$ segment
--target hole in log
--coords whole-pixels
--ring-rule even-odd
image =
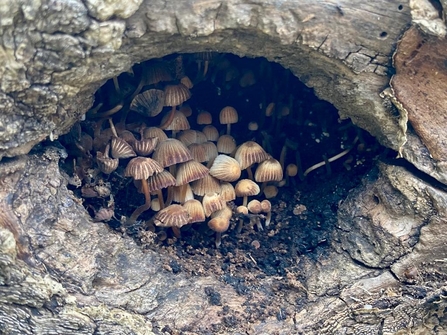
[[[132,70],[106,82],[95,95],[95,104],[87,114],[86,120],[77,124],[61,140],[68,150],[69,156],[64,167],[69,174],[78,176],[79,184],[72,187],[94,219],[108,223],[112,228],[130,235],[144,247],[170,247],[193,258],[202,248],[213,250],[216,243],[224,254],[238,248],[249,249],[260,260],[256,265],[268,274],[285,273],[290,258],[279,264],[270,250],[274,248],[289,255],[307,253],[330,246],[331,233],[336,225],[338,204],[372,166],[376,156],[383,150],[370,135],[353,125],[350,120],[340,120],[335,106],[319,99],[288,70],[263,58],[241,58],[231,54],[199,53],[195,54],[176,54],[135,65]],[[241,179],[254,179],[258,189],[248,194],[248,214],[240,213],[238,207],[246,203],[242,192],[232,196],[233,189]],[[183,143],[190,155],[183,163],[173,162],[180,149],[169,149],[166,158],[160,158],[162,143],[174,138]],[[186,217],[198,222],[184,222],[181,213],[187,199],[195,199],[200,206],[205,205],[206,217],[189,211]],[[154,164],[137,166],[133,175],[130,167],[135,157],[145,157],[157,161],[160,169],[153,168]],[[236,161],[237,174],[226,178],[223,172],[233,172],[234,165],[213,166],[225,161]],[[143,152],[139,145],[156,137],[155,148]],[[163,214],[169,203],[176,204],[179,212]],[[265,209],[257,210],[255,201],[271,204],[271,211]],[[231,120],[230,113],[223,115],[227,109],[237,111],[237,117]],[[216,216],[230,222],[226,225],[211,220]],[[175,86],[182,87],[169,96],[169,90]],[[251,143],[250,149],[238,151],[247,143]],[[216,195],[209,205],[204,198]],[[142,178],[148,179],[148,186],[143,186]],[[209,225],[217,231],[215,239]],[[165,184],[157,191],[156,183]],[[248,163],[242,161],[251,158],[255,159]],[[225,147],[223,139],[230,139]],[[261,172],[266,166],[272,170]],[[193,157],[198,163],[191,164]],[[246,266],[255,266],[249,261]]]
[[[388,35],[387,32],[381,32],[380,35],[381,40],[382,39],[386,39]]]

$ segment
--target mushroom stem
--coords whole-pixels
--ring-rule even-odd
[[[219,248],[221,244],[221,234],[220,232],[216,232],[216,237],[215,242],[216,248]]]
[[[151,198],[150,196],[148,184],[146,179],[142,179],[141,181],[144,195],[145,195],[145,203],[134,210],[129,219],[127,222],[130,225],[134,224],[139,216],[141,214],[147,210],[150,209],[151,205]]]
[[[282,168],[284,171],[285,163],[285,159],[287,152],[287,147],[286,142],[282,148],[280,155],[280,159],[279,161]]]
[[[210,61],[206,60],[205,59],[204,64],[203,77],[205,77],[208,71],[209,66],[209,62]]]
[[[236,230],[238,234],[241,233],[243,227],[244,221],[243,217],[240,217],[239,222],[237,228],[237,230]]]
[[[174,226],[171,227],[174,234],[177,238],[181,238],[181,232],[179,228]]]
[[[245,206],[246,208],[248,201],[248,196],[244,196],[243,198],[243,202],[242,206]]]
[[[247,167],[246,170],[248,175],[248,179],[253,180],[254,180],[253,175],[253,173],[251,169],[251,166]]]
[[[327,162],[329,163],[334,161],[342,157],[348,153],[349,153],[352,148],[357,141],[358,141],[358,137],[356,137],[351,148],[349,148],[334,156],[330,158],[325,161],[320,162],[308,168],[304,173],[304,177],[305,177],[312,171],[318,168],[327,164]]]
[[[267,228],[271,222],[271,211],[270,211],[266,214],[265,225]]]
[[[107,111],[100,113],[95,114],[94,116],[97,117],[105,117],[110,116],[118,112],[122,109],[123,105],[123,104],[121,101],[120,103],[111,109]]]
[[[160,209],[160,210],[164,208],[165,208],[165,207],[162,191],[160,190],[158,190],[156,191],[159,203]]]
[[[165,130],[172,122],[174,118],[176,109],[176,106],[172,106],[172,108],[170,112],[168,113],[170,113],[167,118],[165,122],[159,126],[159,128]]]
[[[297,150],[296,149],[295,156],[296,160],[296,164],[298,168],[298,175],[301,181],[305,180],[304,179],[304,176],[301,161],[301,156],[299,151]]]
[[[227,124],[227,129],[226,134],[229,135],[230,135],[231,131],[231,124]]]
[[[113,80],[114,86],[117,94],[120,95],[121,93],[119,84],[118,79],[115,75],[113,78]]]
[[[109,120],[110,127],[112,132],[115,137],[118,137],[118,135],[116,131],[115,126],[114,126],[112,118],[107,119]]]

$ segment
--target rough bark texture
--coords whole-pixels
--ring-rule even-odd
[[[405,158],[430,177],[408,167],[382,163],[365,178],[364,185],[353,191],[340,208],[338,230],[334,234],[330,251],[316,260],[303,254],[299,262],[300,276],[260,278],[258,294],[249,297],[211,276],[188,276],[167,271],[169,256],[141,250],[131,239],[113,232],[101,223],[93,224],[77,198],[66,189],[66,178],[59,170],[58,162],[63,153],[52,147],[39,154],[3,159],[0,166],[0,330],[6,334],[149,334],[160,325],[169,325],[174,332],[183,329],[184,333],[220,332],[210,325],[232,322],[223,317],[223,308],[209,300],[209,287],[246,322],[233,327],[233,331],[254,334],[368,334],[445,333],[446,286],[445,233],[447,198],[445,189],[446,175],[443,107],[445,103],[446,67],[440,63],[445,57],[445,43],[413,30],[405,36],[395,59],[397,74],[393,81],[394,94],[383,100],[378,94],[388,85],[394,44],[411,22],[410,3],[397,1],[267,1],[77,1],[11,1],[0,5],[0,58],[3,65],[0,69],[0,157],[12,157],[28,153],[33,146],[49,136],[53,138],[66,132],[92,105],[94,92],[107,79],[128,69],[135,63],[176,52],[214,50],[246,56],[263,56],[288,68],[322,98],[334,103],[342,117],[350,117],[356,124],[372,133],[383,144],[402,153]],[[270,295],[278,297],[286,314],[252,321],[249,310],[240,308],[245,302],[265,303]],[[433,23],[433,9],[424,1],[411,1],[412,15]],[[445,27],[440,21],[425,30],[440,35]],[[429,113],[421,113],[427,105],[418,92],[430,101]],[[413,86],[422,77],[426,86]],[[412,128],[406,129],[407,116]],[[441,64],[436,68],[424,64]]]

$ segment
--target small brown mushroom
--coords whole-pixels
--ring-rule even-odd
[[[147,179],[155,173],[163,172],[163,168],[154,160],[150,158],[140,157],[136,157],[131,160],[126,167],[124,175],[127,177],[131,177],[135,180],[140,180],[142,185],[144,196],[145,194],[145,202],[142,206],[137,207],[130,217],[128,221],[129,225],[134,224],[139,215],[150,208],[151,202],[150,193],[148,185]]]
[[[154,225],[162,227],[171,227],[176,237],[179,238],[181,237],[180,228],[185,225],[189,223],[189,215],[187,211],[183,206],[174,204],[167,207],[161,210],[155,215],[154,220]]]
[[[256,183],[249,179],[242,179],[236,184],[235,189],[236,195],[239,197],[243,197],[243,206],[246,206],[248,201],[248,196],[252,196],[256,195],[260,193],[260,189],[258,185]]]
[[[256,199],[252,199],[247,205],[248,210],[253,214],[259,214],[262,212],[262,208],[261,203]],[[256,224],[257,227],[259,231],[262,231],[263,229],[261,222],[258,216],[256,215],[251,217],[250,222],[252,224]]]
[[[235,181],[239,179],[241,175],[241,169],[239,163],[233,158],[229,156],[225,155],[218,155],[215,159],[210,169],[209,173],[214,177],[222,181],[231,182]]]
[[[221,217],[216,217],[212,219],[208,222],[208,227],[212,230],[216,232],[216,237],[215,244],[217,248],[221,245],[221,234],[229,229],[229,221],[230,220],[225,217],[219,216]]]
[[[227,129],[226,134],[230,136],[231,130],[231,124],[237,123],[238,121],[238,114],[235,108],[234,108],[230,106],[225,106],[220,112],[219,116],[220,124],[224,124],[227,125]]]
[[[271,208],[272,206],[270,201],[265,199],[259,204],[261,204],[262,212],[267,214],[266,215],[265,226],[268,227],[271,221]]]

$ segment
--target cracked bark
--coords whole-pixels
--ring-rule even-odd
[[[42,1],[40,6],[33,1],[10,1],[0,10],[0,58],[4,65],[0,70],[0,157],[12,157],[28,153],[31,148],[51,134],[55,137],[66,132],[92,105],[94,92],[108,79],[130,68],[134,63],[176,52],[182,53],[211,49],[254,57],[261,56],[277,61],[289,69],[322,98],[334,104],[342,117],[348,117],[378,138],[381,143],[397,151],[402,145],[402,134],[391,101],[378,96],[388,84],[394,45],[411,22],[408,2],[392,1],[358,2],[346,1],[265,2],[223,1]],[[192,328],[203,333],[209,330],[209,324],[221,322],[220,309],[209,302],[204,289],[211,286],[245,318],[249,318],[248,312],[237,308],[249,299],[213,277],[190,278],[162,271],[167,256],[144,252],[129,239],[112,233],[103,225],[91,223],[84,209],[68,191],[58,166],[60,153],[50,147],[45,153],[2,160],[1,165],[0,216],[0,324],[5,334],[38,334],[51,332],[69,334],[151,334],[154,323],[168,324],[175,330]],[[248,323],[238,330],[250,333],[275,333],[335,334],[348,332],[374,334],[404,333],[409,327],[415,333],[443,332],[446,289],[440,281],[446,272],[444,230],[447,209],[445,190],[406,167],[382,164],[367,177],[363,186],[352,192],[339,211],[339,231],[335,232],[331,252],[316,263],[304,255],[300,264],[305,280],[264,278],[259,285],[266,289],[255,298],[260,301],[283,284],[288,290],[283,306],[292,311],[284,322],[272,317]],[[416,108],[420,102],[398,96],[403,101],[415,128],[404,134],[409,142],[403,147],[403,157],[420,169],[445,184],[445,163],[434,154],[443,151],[445,144],[421,127]],[[296,309],[294,304],[304,294],[309,302],[304,309]],[[424,36],[428,42],[438,48],[437,40]],[[433,28],[424,30],[438,32],[439,24]]]

